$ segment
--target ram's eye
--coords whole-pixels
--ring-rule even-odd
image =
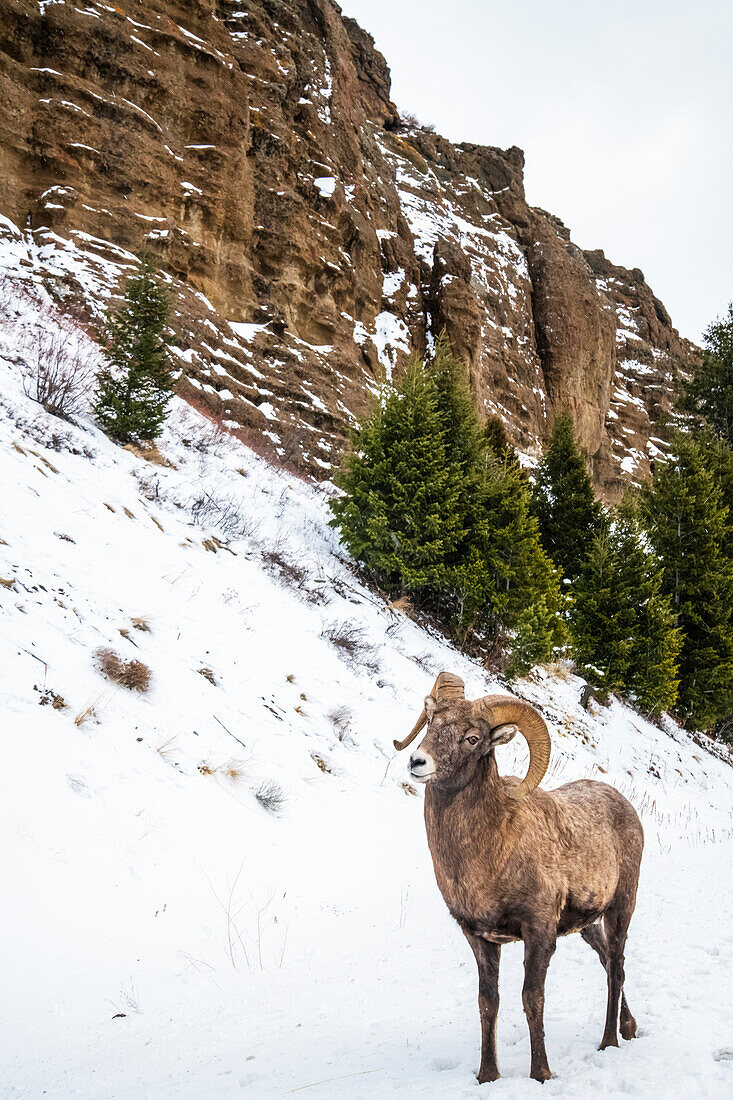
[[[469,744],[474,745],[478,743],[479,739],[477,736],[468,736],[466,739]]]

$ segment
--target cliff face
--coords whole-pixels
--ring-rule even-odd
[[[376,383],[445,327],[456,351],[467,361],[478,404],[504,418],[510,435],[524,451],[536,454],[558,407],[572,408],[601,493],[615,495],[625,478],[646,476],[677,369],[695,352],[677,333],[638,269],[627,271],[573,245],[562,222],[524,201],[522,151],[450,143],[425,129],[404,128],[390,99],[390,72],[370,37],[331,0],[249,0],[246,11],[228,0],[160,0],[77,6],[64,0],[0,0],[0,166],[1,262],[13,277],[40,280],[61,300],[82,300],[92,314],[117,285],[134,250],[154,250],[175,294],[182,394],[252,440],[266,441],[288,461],[321,472],[338,456],[349,424],[364,411]]]

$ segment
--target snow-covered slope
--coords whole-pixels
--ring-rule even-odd
[[[2,915],[3,1025],[0,1031],[0,1095],[88,1098],[258,1097],[530,1096],[540,1088],[528,1079],[528,1038],[521,1007],[521,949],[504,951],[500,1037],[501,1083],[477,1087],[478,1025],[473,959],[437,892],[425,843],[420,802],[391,743],[409,729],[438,669],[459,671],[471,695],[506,688],[358,584],[327,523],[327,492],[277,471],[178,402],[159,449],[171,465],[159,466],[111,444],[85,419],[77,426],[55,420],[23,394],[19,380],[33,325],[55,323],[43,291],[16,299],[6,287],[0,336],[0,588],[2,696]],[[543,709],[553,734],[554,756],[545,786],[580,777],[601,777],[618,785],[641,811],[648,837],[643,876],[627,954],[628,993],[641,1038],[616,1050],[597,1053],[605,1008],[605,978],[595,956],[576,935],[561,943],[550,970],[546,1017],[550,1063],[557,1076],[544,1087],[545,1096],[730,1096],[733,1085],[729,983],[733,938],[730,853],[730,768],[673,726],[663,733],[617,703],[590,716],[577,705],[581,682],[561,668],[539,672],[516,688]],[[105,647],[152,670],[151,689],[142,695],[114,685],[96,671],[94,653]],[[508,772],[524,767],[523,748],[508,746],[499,763]]]

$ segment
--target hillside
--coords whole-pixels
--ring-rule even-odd
[[[457,353],[467,361],[477,402],[484,412],[501,416],[518,448],[535,456],[557,408],[571,407],[601,495],[616,498],[627,480],[649,476],[679,372],[696,350],[680,337],[638,268],[615,267],[600,251],[582,251],[558,218],[525,202],[522,151],[449,142],[415,123],[402,121],[390,97],[390,70],[370,37],[331,0],[254,0],[243,7],[228,0],[133,0],[121,6],[60,0],[0,0],[0,91],[5,108],[0,123],[0,232],[14,257],[13,278],[41,279],[57,301],[93,319],[104,296],[116,290],[133,253],[145,247],[155,252],[176,291],[181,395],[295,467],[322,477],[341,451],[349,425],[362,414],[376,384],[414,349],[423,350],[444,327]]]
[[[21,374],[34,355],[34,330],[63,331],[92,362],[97,351],[87,336],[56,311],[48,291],[6,282],[0,295],[0,606],[3,682],[2,783],[4,1025],[0,1031],[0,1078],[3,1096],[113,1098],[253,1097],[529,1096],[528,1041],[521,1005],[521,950],[505,948],[499,1033],[503,1082],[477,1089],[478,1034],[474,963],[434,884],[422,823],[421,793],[413,791],[391,741],[409,729],[438,669],[459,671],[471,696],[508,688],[361,586],[327,524],[329,484],[313,485],[276,469],[178,399],[160,446],[165,466],[113,445],[83,415],[75,425],[52,418],[22,393]],[[628,795],[641,814],[648,837],[639,900],[627,951],[627,988],[641,1037],[619,1049],[597,1053],[605,1004],[603,971],[578,935],[561,942],[549,973],[546,1022],[553,1079],[542,1096],[729,1097],[733,1067],[729,976],[733,952],[733,895],[729,870],[731,769],[670,722],[663,732],[618,703],[589,714],[577,704],[582,683],[561,666],[540,671],[514,688],[542,709],[552,733],[553,755],[545,786],[580,777],[607,779]],[[106,681],[94,667],[99,647],[145,664],[153,674],[149,692],[139,694]],[[523,768],[523,750],[502,748],[500,766],[507,773]]]

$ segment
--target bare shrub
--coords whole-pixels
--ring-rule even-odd
[[[417,116],[413,113],[408,111],[401,111],[399,115],[399,122],[396,128],[399,130],[422,130],[431,133],[435,132],[435,125],[431,123],[426,124],[421,122]]]
[[[263,552],[262,559],[268,572],[276,576],[290,586],[296,589],[302,589],[309,575],[307,568],[300,564],[286,558],[278,546],[272,548]]]
[[[194,425],[194,430],[182,440],[183,445],[200,454],[211,454],[217,457],[221,452],[224,445],[229,439],[229,434],[223,424],[223,413],[220,412],[215,418],[206,418],[207,422],[199,431],[199,424]]]
[[[333,727],[339,741],[344,741],[350,729],[352,714],[351,710],[347,706],[343,705],[332,709],[327,716]]]
[[[143,662],[135,660],[126,661],[109,648],[99,648],[94,655],[97,670],[108,679],[120,686],[142,693],[147,692],[150,686],[151,676],[151,671]]]
[[[332,645],[353,659],[357,659],[372,647],[366,639],[364,629],[346,621],[324,625],[320,635],[326,638]]]
[[[141,474],[137,471],[133,471],[133,475],[137,483],[139,491],[142,497],[151,502],[157,502],[165,499],[165,495],[161,491],[159,478],[156,476]]]
[[[205,490],[191,502],[190,509],[194,523],[201,527],[215,527],[228,539],[240,539],[253,535],[260,523],[243,514],[237,501],[232,498],[223,496],[217,497]]]
[[[431,654],[427,651],[421,654],[410,655],[410,659],[424,671],[428,673],[433,672],[435,665],[434,660]]]
[[[326,638],[339,652],[343,658],[363,665],[370,672],[375,673],[379,671],[378,662],[373,658],[374,649],[367,637],[363,628],[345,621],[324,625],[320,635]]]
[[[261,806],[269,812],[277,816],[281,813],[286,801],[285,793],[281,787],[275,781],[265,781],[258,786],[254,791],[254,796]]]
[[[54,327],[36,329],[24,348],[24,361],[20,371],[24,394],[40,404],[51,414],[67,420],[83,410],[94,379],[94,358],[91,352],[82,350],[77,339],[70,333]]]

